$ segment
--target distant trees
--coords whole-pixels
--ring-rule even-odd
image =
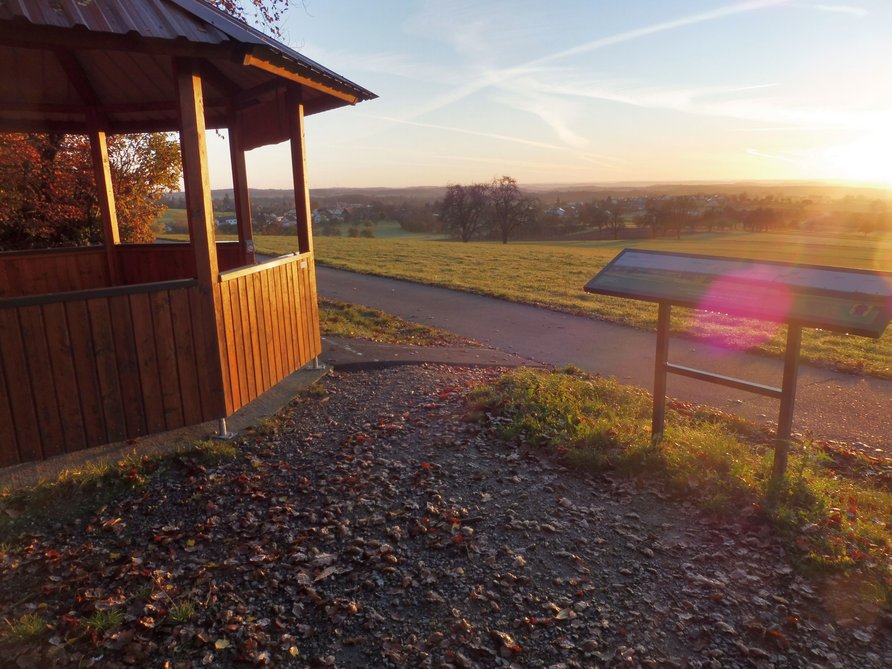
[[[456,184],[448,185],[446,195],[439,205],[440,219],[445,229],[465,243],[487,231],[506,244],[513,233],[522,226],[530,224],[536,216],[538,209],[536,201],[532,198],[523,196],[515,179],[509,176],[503,176],[494,180],[489,184],[478,183],[465,186]]]

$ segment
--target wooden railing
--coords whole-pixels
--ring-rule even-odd
[[[108,287],[110,283],[108,268],[104,247],[80,247],[78,248],[63,248],[34,251],[8,252],[0,253],[0,298],[42,294],[78,290],[87,290]]]
[[[50,457],[58,454],[214,419],[225,415],[216,346],[214,325],[198,315],[206,312],[194,280],[0,300],[0,466]]]
[[[264,264],[222,273],[217,287],[222,314],[220,338],[223,363],[223,380],[228,414],[243,406],[319,355],[321,351],[314,267],[312,253],[286,256]]]

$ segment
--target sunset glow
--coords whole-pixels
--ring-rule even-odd
[[[550,3],[516,0],[436,2],[329,0],[295,5],[284,24],[284,39],[301,52],[379,94],[381,99],[351,109],[307,119],[311,186],[410,186],[486,180],[509,173],[522,183],[771,180],[818,179],[892,185],[892,89],[887,84],[892,57],[892,3],[882,0],[816,3],[808,0],[636,0],[620,3],[561,0]],[[279,146],[251,156],[252,182],[268,187],[288,187],[287,149]],[[226,186],[228,177],[225,140],[210,137],[214,185]]]

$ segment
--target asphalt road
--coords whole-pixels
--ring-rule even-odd
[[[374,307],[411,321],[429,324],[476,340],[489,346],[550,366],[576,365],[586,370],[652,389],[654,372],[655,334],[512,302],[414,283],[317,266],[318,293],[322,297]],[[840,373],[804,364],[800,369],[793,432],[811,432],[816,438],[855,443],[876,455],[892,456],[892,382]],[[778,387],[781,383],[782,361],[678,338],[671,339],[669,361]],[[667,394],[680,400],[711,405],[758,422],[776,423],[779,401],[670,374]]]

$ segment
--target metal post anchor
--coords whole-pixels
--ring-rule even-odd
[[[212,439],[220,441],[228,441],[234,439],[237,435],[237,433],[228,431],[226,419],[224,418],[219,418],[217,433],[212,436]]]

